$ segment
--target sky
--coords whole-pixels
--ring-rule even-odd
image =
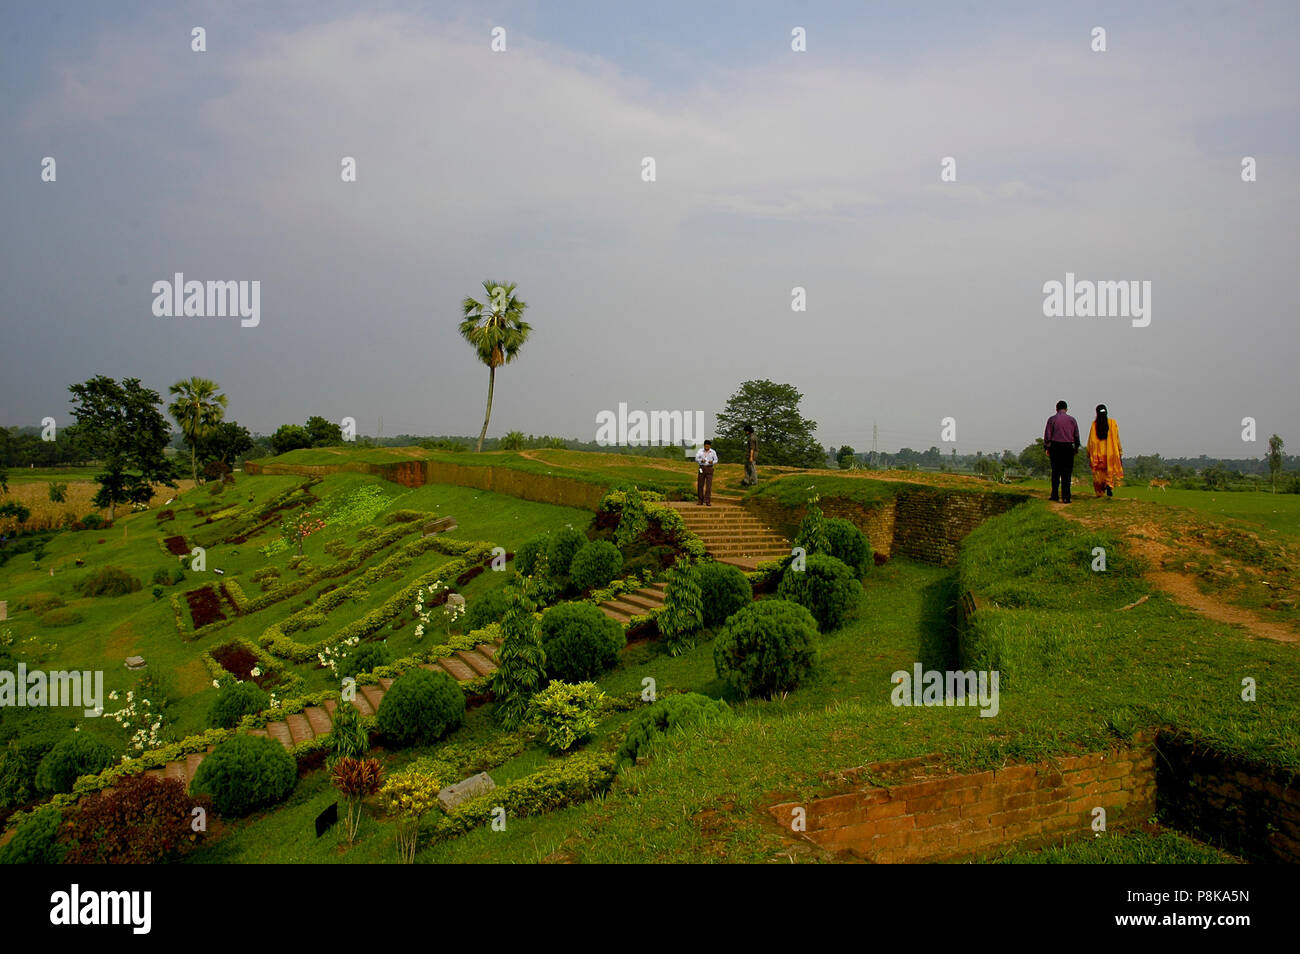
[[[229,398],[227,416],[260,433],[316,415],[354,418],[364,433],[478,434],[489,375],[457,333],[461,301],[488,280],[517,282],[533,332],[516,362],[498,371],[489,436],[513,430],[593,440],[602,409],[704,410],[708,427],[743,380],[765,378],[797,386],[823,445],[882,449],[1018,450],[1036,438],[1060,398],[1085,425],[1100,402],[1120,425],[1126,453],[1261,457],[1273,432],[1300,448],[1299,336],[1292,288],[1300,207],[1300,4],[1282,3],[423,3],[7,3],[0,39],[0,425],[70,421],[67,386],[97,374],[138,378],[160,392],[190,375],[215,379]],[[260,320],[155,316],[153,286],[180,271],[187,280],[260,281]],[[1149,324],[1121,317],[1045,317],[1045,282],[1150,281]],[[1243,418],[1255,418],[1258,441],[1242,441]],[[356,182],[342,179],[343,157],[356,159]],[[1255,182],[1242,181],[1243,156],[1255,159]],[[792,311],[793,288],[805,289],[806,311]],[[191,49],[193,28],[205,30],[206,52]],[[956,442],[941,441],[944,418],[954,419]],[[944,157],[955,159],[955,181],[941,179]],[[505,51],[492,51],[493,29],[505,29]],[[1105,28],[1106,51],[1093,51],[1095,27]],[[42,181],[44,158],[55,159],[55,181]],[[643,158],[654,157],[655,181],[644,181]]]

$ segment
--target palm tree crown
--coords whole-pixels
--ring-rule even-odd
[[[489,387],[486,414],[476,451],[481,451],[490,418],[496,368],[514,361],[528,337],[532,327],[521,318],[528,304],[515,296],[516,283],[487,280],[482,283],[487,296],[483,302],[467,296],[462,303],[463,316],[459,325],[459,333],[475,350],[478,357],[489,369]]]
[[[228,398],[220,390],[216,382],[197,377],[179,381],[170,387],[169,393],[178,397],[168,406],[168,411],[177,422],[191,450],[192,476],[197,484],[197,445],[203,438],[208,437],[223,418]]]

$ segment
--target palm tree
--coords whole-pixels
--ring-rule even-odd
[[[192,376],[189,380],[179,381],[170,387],[169,393],[179,397],[168,406],[168,411],[178,423],[191,450],[192,476],[197,485],[197,444],[211,433],[222,419],[228,398],[219,392],[219,387],[214,381]]]
[[[462,303],[463,317],[459,326],[460,334],[475,350],[479,359],[489,367],[489,387],[485,418],[475,451],[480,453],[491,415],[496,368],[513,361],[526,341],[531,330],[530,325],[521,319],[527,304],[515,297],[516,284],[487,281],[482,282],[487,295],[487,302],[480,302],[467,296]]]

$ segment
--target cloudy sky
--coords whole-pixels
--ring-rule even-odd
[[[956,418],[958,452],[1024,447],[1062,396],[1085,422],[1098,402],[1108,403],[1129,452],[1258,456],[1274,430],[1300,448],[1295,275],[1300,204],[1300,4],[687,3],[56,3],[10,2],[0,23],[0,322],[0,425],[68,419],[67,386],[95,374],[139,377],[158,391],[191,374],[216,379],[231,398],[227,415],[260,432],[316,414],[354,417],[365,432],[478,433],[488,375],[456,333],[460,300],[488,278],[517,281],[534,333],[518,362],[499,373],[491,428],[594,439],[596,412],[617,407],[718,411],[743,379],[766,377],[798,386],[822,443],[869,449],[875,421],[883,450],[940,444],[940,420]],[[188,279],[261,281],[261,323],[154,316],[152,286],[178,272]],[[1151,281],[1151,320],[1044,317],[1043,285],[1070,272],[1080,279]],[[1260,443],[1241,442],[1244,416],[1257,418]],[[342,157],[356,157],[357,182],[341,181]],[[1258,181],[1242,182],[1242,157],[1255,157]],[[956,182],[940,181],[942,158],[956,159]],[[794,287],[806,288],[807,312],[791,311]],[[205,28],[207,52],[191,51],[193,27]],[[492,28],[506,29],[506,52],[491,51]],[[791,50],[793,28],[805,28],[807,52]],[[40,179],[45,156],[56,159],[57,181]],[[1106,53],[1091,50],[1096,26],[1106,28]],[[656,160],[656,182],[641,179],[645,156]]]

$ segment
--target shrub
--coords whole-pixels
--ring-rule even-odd
[[[379,728],[386,739],[397,745],[431,744],[462,723],[466,708],[464,693],[454,679],[445,672],[414,668],[395,680],[381,701],[377,716]]]
[[[547,678],[578,682],[593,678],[613,666],[626,642],[626,637],[622,627],[592,603],[563,603],[547,611],[541,619],[541,636]]]
[[[158,568],[153,572],[151,579],[152,584],[157,585],[166,585],[170,579],[170,572],[165,568]]]
[[[615,532],[615,539],[619,547],[628,547],[637,541],[648,529],[648,518],[643,498],[639,490],[634,487],[625,493],[620,519]]]
[[[60,862],[66,849],[57,842],[62,815],[57,807],[47,805],[36,811],[19,826],[12,839],[0,848],[0,864],[56,864]]]
[[[372,672],[377,667],[391,664],[393,655],[385,643],[372,642],[355,648],[340,661],[338,673],[341,678],[355,677],[359,674]]]
[[[564,527],[550,535],[546,553],[548,574],[552,580],[560,580],[570,575],[573,559],[587,542],[586,536],[580,531],[571,527]]]
[[[396,838],[399,860],[404,863],[412,863],[417,849],[421,817],[438,808],[437,794],[445,781],[412,767],[389,777],[380,790],[379,795],[386,812],[396,820]]]
[[[617,547],[605,539],[586,543],[574,557],[569,571],[574,585],[583,590],[600,588],[609,584],[619,573],[623,564],[623,558]]]
[[[671,655],[678,655],[694,645],[694,634],[702,628],[704,618],[698,568],[685,557],[681,557],[669,572],[665,592],[664,610],[657,618],[657,624]]]
[[[824,515],[818,504],[819,496],[814,492],[809,497],[805,514],[796,535],[794,546],[803,548],[807,555],[829,552],[830,546],[825,527]]]
[[[170,580],[172,585],[174,585],[184,581],[186,578],[185,570],[178,566],[171,571]]]
[[[534,615],[536,582],[530,577],[523,577],[520,587],[512,587],[506,592],[509,605],[500,625],[502,641],[496,653],[497,670],[492,674],[492,688],[495,700],[494,714],[498,721],[508,729],[518,728],[525,717],[532,695],[540,688],[545,676],[546,657],[542,647],[540,626]]]
[[[641,756],[653,741],[672,729],[718,720],[730,713],[730,707],[724,702],[694,692],[668,696],[639,711],[630,723],[623,743],[618,752],[619,761],[634,761]]]
[[[40,615],[39,619],[42,626],[55,627],[61,627],[79,624],[83,621],[82,615],[74,610],[68,609],[54,609]]]
[[[469,603],[466,614],[466,627],[469,632],[502,620],[510,606],[510,597],[506,588],[500,587],[481,594]]]
[[[112,791],[101,791],[81,800],[66,824],[71,847],[64,859],[67,863],[96,864],[119,863],[153,864],[173,861],[200,842],[205,831],[193,831],[193,808],[208,809],[207,799],[189,797],[180,779],[136,775],[122,779]]]
[[[119,567],[113,566],[106,566],[98,571],[78,581],[73,587],[85,597],[115,597],[138,591],[142,588],[142,583],[136,578]]]
[[[208,725],[214,728],[233,728],[238,725],[243,716],[255,714],[269,707],[270,699],[267,693],[252,682],[236,682],[220,689],[217,698],[213,703],[208,714]]]
[[[733,615],[724,626],[714,646],[714,661],[718,676],[728,682],[744,697],[756,695],[766,697],[795,688],[811,667],[816,657],[815,641],[817,633],[816,621],[806,608],[794,602],[768,599],[754,603]]]
[[[90,513],[80,521],[86,530],[93,530],[98,529],[105,525],[104,519],[98,513]]]
[[[826,535],[830,545],[829,554],[842,561],[860,578],[865,575],[874,560],[869,539],[863,531],[847,520],[840,518],[833,518],[826,521],[825,527]]]
[[[839,627],[862,593],[861,583],[852,570],[839,560],[826,554],[811,554],[806,559],[806,565],[803,571],[796,570],[793,564],[787,567],[778,586],[776,597],[800,604],[811,612],[822,632],[828,632]]]
[[[716,626],[753,601],[753,588],[741,568],[727,564],[709,561],[699,564],[697,569],[703,614],[703,625],[709,627]]]
[[[332,729],[329,737],[330,751],[330,761],[334,762],[344,758],[358,758],[369,749],[369,734],[363,725],[361,715],[356,706],[344,701],[338,704],[332,716]]]
[[[151,590],[151,593],[155,600],[160,599],[164,593],[163,587],[159,585],[154,585]]]
[[[383,777],[382,767],[377,759],[366,759],[342,758],[333,767],[331,780],[346,802],[346,831],[349,844],[354,842],[361,818],[361,807],[363,800],[379,791]]]
[[[192,784],[193,791],[210,795],[217,812],[228,817],[242,816],[256,809],[276,804],[288,796],[296,783],[297,769],[295,760],[279,741],[267,737],[239,734],[219,744],[200,764]]]
[[[68,735],[66,729],[25,729],[11,742],[9,747],[0,752],[0,808],[11,808],[25,804],[36,799],[39,793],[35,779],[42,760],[54,746]]]
[[[532,575],[537,565],[538,558],[546,551],[549,540],[547,535],[542,534],[526,540],[515,552],[515,570],[525,576]]]
[[[70,793],[77,778],[83,775],[98,773],[114,762],[114,757],[109,747],[99,740],[84,734],[74,734],[53,746],[41,761],[35,778],[38,790],[48,793]]]
[[[38,615],[48,612],[49,610],[62,608],[67,605],[63,598],[54,593],[44,592],[35,592],[27,596],[19,605],[23,608],[31,610]]]
[[[566,751],[591,737],[597,726],[597,716],[605,695],[594,682],[571,684],[556,680],[532,698],[531,718],[542,730],[545,743],[554,751]]]

